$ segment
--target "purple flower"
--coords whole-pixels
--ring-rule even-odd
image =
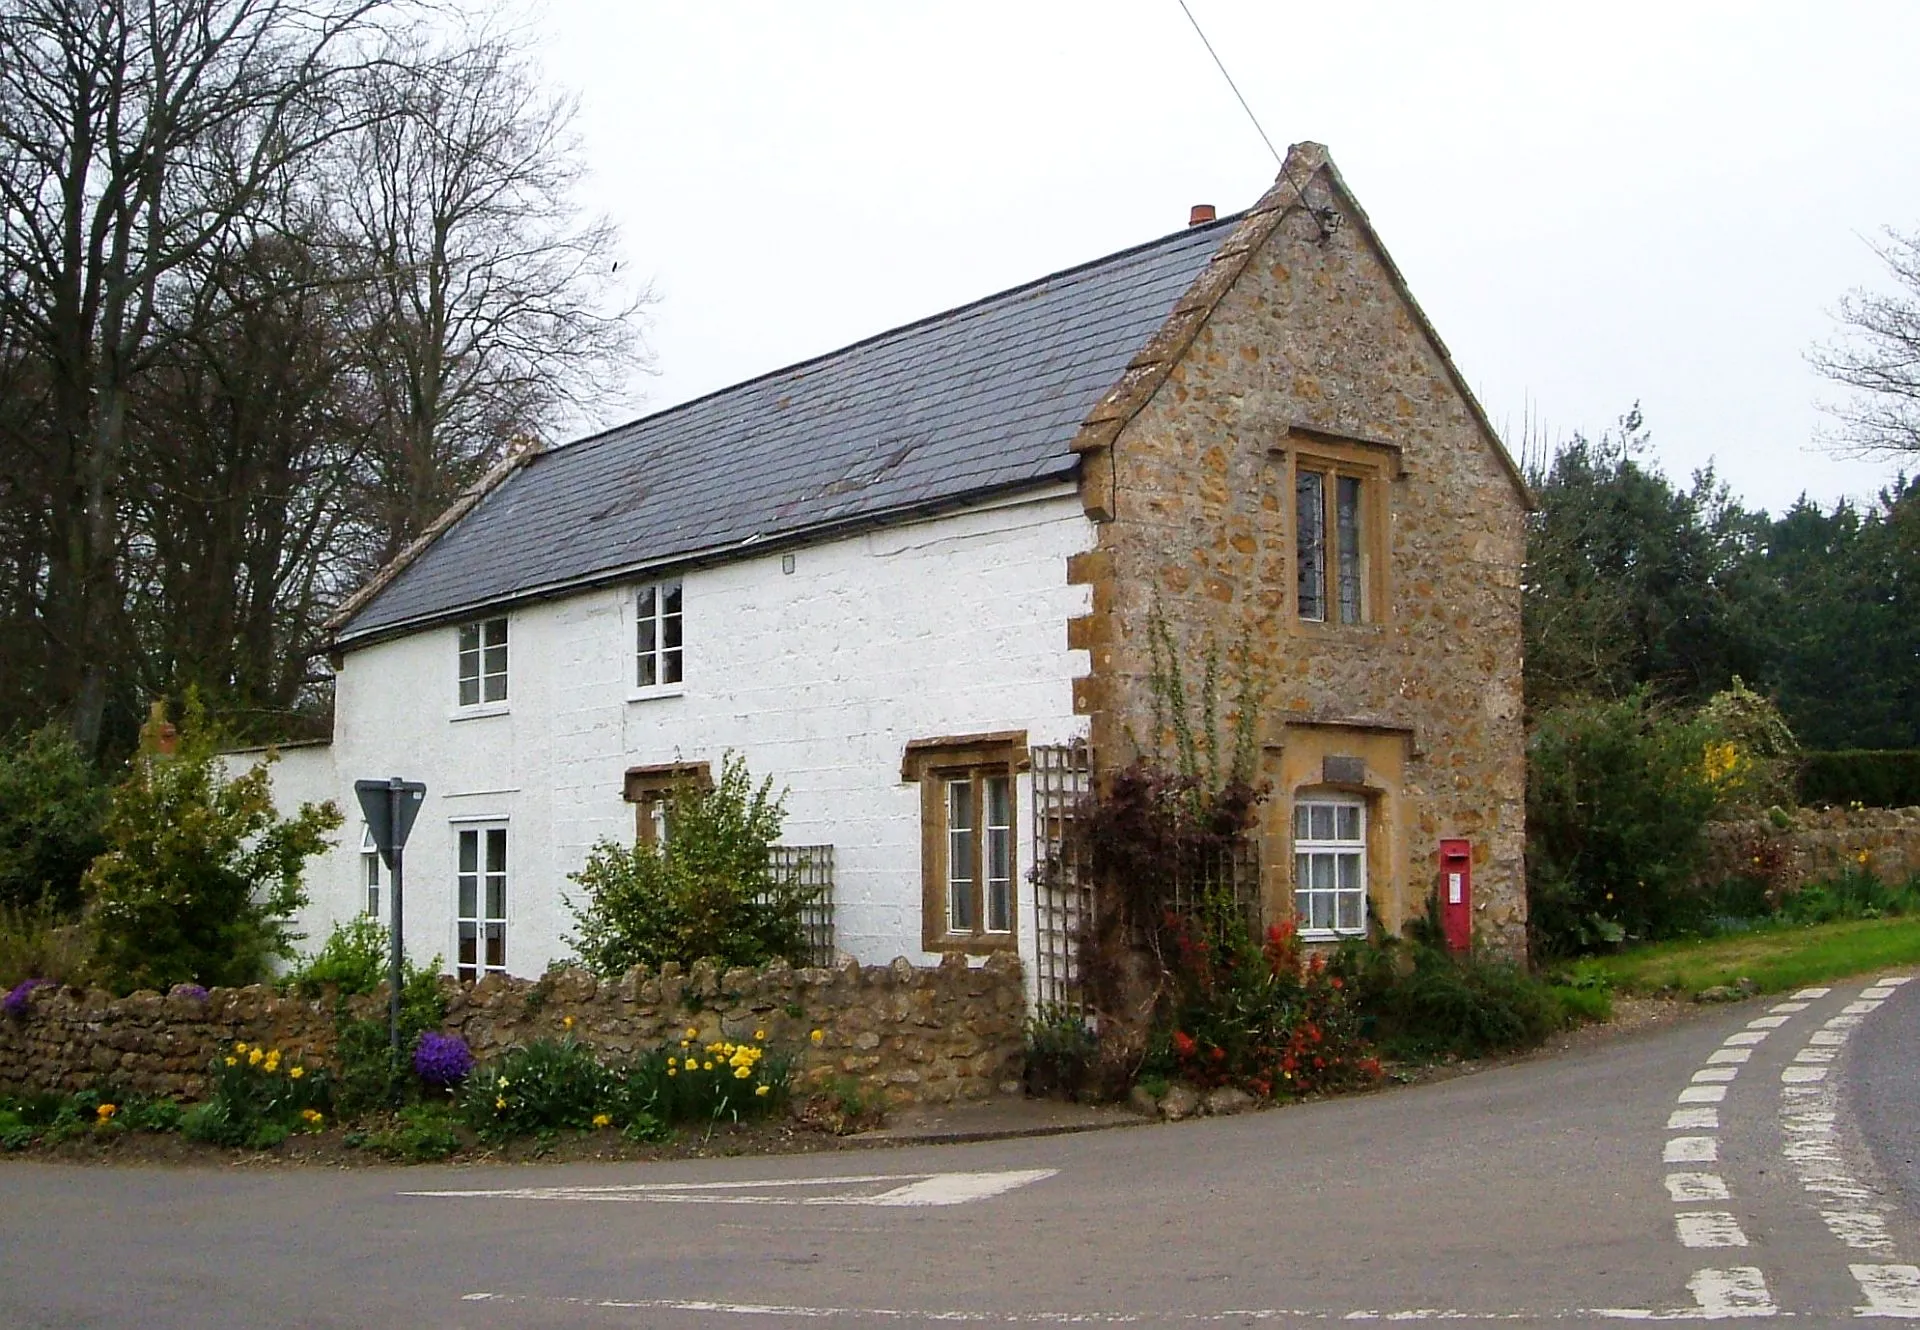
[[[172,986],[168,996],[190,998],[200,1001],[206,1001],[209,997],[209,992],[207,988],[196,983],[183,983]]]
[[[463,1081],[473,1068],[474,1058],[464,1039],[457,1035],[449,1035],[436,1032],[423,1033],[415,1047],[412,1063],[415,1074],[428,1086],[443,1089],[452,1087]]]
[[[30,978],[21,982],[8,992],[4,999],[0,999],[0,1006],[8,1016],[16,1018],[24,1017],[28,1010],[31,993],[37,987],[51,984],[55,981],[42,978]]]

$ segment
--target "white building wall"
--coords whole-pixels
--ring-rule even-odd
[[[629,766],[707,760],[717,772],[726,749],[743,754],[753,775],[787,788],[784,843],[834,845],[837,945],[863,962],[938,959],[921,950],[920,791],[899,778],[904,747],[912,739],[1023,729],[1036,746],[1085,736],[1085,721],[1072,713],[1071,680],[1088,672],[1087,654],[1066,649],[1066,619],[1088,611],[1088,588],[1067,584],[1066,559],[1093,546],[1093,530],[1070,486],[793,551],[791,574],[778,553],[684,573],[685,685],[646,696],[634,688],[635,585],[596,590],[510,612],[507,704],[463,713],[456,704],[457,627],[438,627],[348,653],[338,678],[332,749],[295,750],[277,770],[278,802],[334,797],[348,816],[338,847],[309,871],[310,906],[301,926],[317,942],[334,922],[364,907],[354,780],[398,775],[426,782],[428,795],[406,851],[406,940],[415,959],[455,956],[453,878],[457,827],[490,820],[509,826],[509,969],[534,975],[565,954],[567,880],[599,838],[633,839],[635,809],[621,797]],[[1020,788],[1019,945],[1031,973],[1034,933],[1028,779]]]

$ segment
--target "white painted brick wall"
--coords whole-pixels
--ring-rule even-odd
[[[453,875],[456,818],[498,817],[510,825],[509,967],[534,975],[563,954],[570,921],[560,897],[597,838],[632,839],[634,809],[621,798],[628,766],[719,759],[729,747],[743,753],[753,774],[789,788],[784,843],[835,845],[838,945],[864,962],[937,959],[920,951],[919,789],[898,779],[904,747],[912,738],[1024,729],[1033,744],[1065,742],[1086,732],[1071,708],[1071,679],[1088,672],[1085,653],[1066,650],[1065,620],[1088,610],[1086,588],[1067,585],[1066,559],[1092,546],[1092,529],[1067,487],[800,550],[788,575],[776,553],[685,574],[685,692],[634,700],[634,587],[609,587],[511,613],[509,702],[503,714],[460,718],[455,706],[456,628],[436,628],[350,653],[339,677],[334,745],[290,752],[277,770],[276,797],[283,805],[330,796],[349,814],[339,847],[310,871],[309,946],[362,903],[353,779],[401,775],[426,782],[429,794],[407,850],[406,939],[415,957],[454,956]],[[1020,941],[1031,972],[1033,932],[1026,781],[1020,796]]]

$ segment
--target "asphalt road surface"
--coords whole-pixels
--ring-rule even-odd
[[[1734,1005],[1676,1027],[1621,1037],[1591,1051],[1375,1095],[1196,1123],[969,1145],[657,1165],[289,1171],[93,1168],[0,1162],[0,1327],[751,1327],[784,1325],[1215,1326],[1418,1320],[1527,1325],[1780,1319],[1816,1326],[1880,1317],[1920,1320],[1920,985],[1895,977]]]

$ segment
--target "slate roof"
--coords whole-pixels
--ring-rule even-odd
[[[518,466],[344,619],[336,640],[342,645],[492,606],[559,592],[662,566],[755,551],[769,542],[950,506],[988,494],[1072,477],[1078,460],[1068,447],[1085,418],[1163,323],[1240,218],[1235,215],[1049,276],[544,453]]]

